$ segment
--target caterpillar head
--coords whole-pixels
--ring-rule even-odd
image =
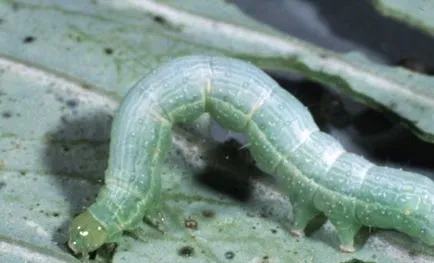
[[[107,232],[105,228],[98,222],[90,212],[86,210],[86,211],[81,214],[74,219],[70,226],[69,231],[69,238],[68,245],[73,252],[77,254],[86,254],[97,249],[105,243],[107,239]]]

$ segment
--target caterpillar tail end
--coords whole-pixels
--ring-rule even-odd
[[[349,253],[354,253],[356,250],[354,246],[352,245],[347,245],[341,244],[339,247],[339,248],[342,252]]]
[[[102,226],[88,210],[87,210],[81,214],[74,219],[71,224],[69,230],[69,238],[68,245],[71,250],[76,254],[86,254],[93,251],[97,249],[104,244],[107,240],[107,233],[106,229]]]

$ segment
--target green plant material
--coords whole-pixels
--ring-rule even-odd
[[[182,5],[177,1],[160,1],[156,2],[148,0],[132,1],[116,0],[100,2],[83,0],[72,5],[59,3],[53,4],[49,1],[32,1],[12,2],[3,0],[1,7],[5,14],[0,33],[0,54],[64,74],[71,78],[78,79],[90,88],[99,87],[113,95],[122,96],[131,85],[157,65],[177,56],[195,53],[210,54],[224,54],[249,60],[264,68],[298,71],[305,74],[310,78],[346,91],[357,99],[377,108],[385,110],[399,116],[421,138],[430,142],[434,141],[434,91],[431,87],[434,82],[433,78],[400,68],[387,67],[365,59],[356,58],[331,52],[280,33],[245,17],[232,5],[219,0],[208,0],[207,4],[195,5],[193,1],[184,1]],[[213,12],[220,8],[221,12]],[[24,48],[16,49],[24,44]]]
[[[410,1],[404,0],[372,0],[373,4],[383,15],[391,17],[401,21],[423,31],[424,32],[434,37],[434,2],[425,0],[414,0]]]
[[[51,250],[39,247],[36,245],[31,243],[27,243],[20,240],[16,240],[9,237],[0,235],[0,250],[1,254],[0,259],[4,262],[23,262],[39,262],[62,263],[66,262],[73,263],[80,263],[80,261],[71,256],[64,253],[59,253],[58,251],[51,249]]]
[[[0,201],[2,220],[0,235],[6,237],[0,241],[0,262],[46,262],[54,258],[68,263],[70,251],[66,250],[67,228],[72,218],[92,202],[102,182],[106,166],[111,119],[120,99],[132,84],[156,66],[176,56],[194,53],[221,54],[250,58],[253,62],[269,68],[292,69],[314,68],[309,74],[318,76],[328,83],[335,83],[341,69],[355,74],[345,77],[350,86],[353,82],[347,79],[352,76],[361,86],[365,77],[381,84],[366,87],[391,87],[391,93],[420,85],[409,81],[401,83],[401,77],[391,77],[397,84],[386,77],[377,75],[371,63],[330,53],[285,36],[249,19],[225,1],[182,1],[133,1],[159,7],[153,9],[134,6],[131,1],[59,0],[0,0]],[[326,258],[332,263],[349,261],[354,258],[369,262],[427,263],[434,260],[431,251],[402,235],[387,231],[378,232],[359,242],[359,250],[353,256],[336,251],[337,238],[328,224],[312,232],[310,238],[294,239],[287,231],[290,203],[275,190],[276,184],[270,177],[248,176],[260,173],[248,165],[243,166],[237,150],[217,147],[207,135],[207,118],[191,126],[180,128],[174,135],[174,147],[163,167],[163,211],[166,224],[166,235],[144,224],[142,230],[124,236],[118,246],[108,246],[105,251],[95,255],[91,262],[243,262],[259,261],[320,263]],[[37,244],[37,250],[43,260],[26,258],[29,244]],[[186,227],[184,222],[193,219],[199,224],[197,230]],[[424,77],[395,69],[418,79]],[[168,9],[176,12],[177,16],[162,12]],[[359,69],[359,63],[366,66],[369,70]],[[340,67],[327,69],[328,64]],[[328,73],[316,74],[321,69]]]

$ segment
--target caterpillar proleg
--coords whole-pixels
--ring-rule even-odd
[[[210,113],[219,124],[226,128],[246,135],[248,147],[259,168],[268,173],[278,175],[282,180],[293,207],[293,223],[291,232],[296,235],[302,235],[305,227],[316,214],[323,212],[334,226],[341,243],[340,250],[348,252],[354,251],[353,240],[359,229],[364,225],[397,230],[419,239],[430,245],[434,245],[434,182],[419,174],[375,165],[360,156],[346,152],[339,142],[327,134],[320,131],[306,107],[265,73],[253,65],[233,58],[205,56],[198,55],[178,58],[160,67],[137,83],[124,98],[115,116],[112,127],[109,161],[104,185],[94,203],[75,219],[70,226],[69,246],[75,253],[86,253],[96,249],[106,242],[111,242],[125,230],[133,229],[159,200],[161,184],[160,169],[171,144],[172,125],[193,121],[205,112]]]

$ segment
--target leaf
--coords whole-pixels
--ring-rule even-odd
[[[395,84],[395,70],[391,69],[390,76],[376,75],[370,70],[373,64],[360,58],[345,57],[327,52],[283,35],[244,16],[234,5],[219,1],[145,1],[70,1],[38,0],[19,1],[1,0],[0,5],[0,198],[3,222],[0,226],[0,262],[75,262],[65,245],[68,225],[74,216],[94,201],[106,168],[111,120],[120,99],[132,84],[158,65],[176,56],[193,53],[223,54],[246,58],[268,68],[299,69],[322,81],[335,84],[337,75],[347,82],[345,87],[368,87],[390,88],[394,93],[401,88],[406,91],[407,82]],[[386,262],[430,262],[433,258],[425,253],[408,255],[408,247],[417,252],[425,249],[403,235],[384,231],[372,235],[356,254],[350,255],[337,252],[337,237],[328,223],[303,240],[289,236],[287,215],[290,211],[290,204],[280,191],[272,178],[251,167],[246,156],[240,154],[239,145],[220,145],[208,136],[209,118],[205,117],[194,124],[176,129],[174,133],[174,147],[163,167],[163,211],[168,231],[164,235],[144,224],[142,231],[124,235],[117,248],[106,253],[98,253],[92,262],[213,262],[250,262],[259,260],[273,262],[324,262],[324,257],[332,262],[371,261]],[[195,222],[199,225],[197,230],[185,226]],[[363,86],[367,77],[371,86]],[[389,104],[391,98],[384,96]]]
[[[11,2],[3,0],[4,20],[0,34],[0,54],[43,67],[66,75],[71,78],[76,78],[89,87],[99,87],[113,95],[122,95],[135,81],[157,65],[176,56],[194,53],[225,54],[249,60],[264,68],[273,69],[286,69],[298,71],[313,79],[343,90],[362,101],[377,108],[386,110],[400,117],[421,138],[430,142],[434,141],[433,102],[434,92],[432,88],[433,78],[400,69],[388,69],[390,74],[384,75],[372,68],[382,69],[386,67],[367,60],[362,61],[349,59],[345,56],[328,51],[280,33],[249,19],[237,11],[234,6],[219,0],[209,0],[198,6],[189,1],[180,4],[176,1],[160,1],[156,2],[148,0],[128,1],[121,0],[103,1],[82,1],[78,4],[71,5],[60,2],[42,1]],[[212,12],[220,7],[222,12]],[[178,10],[170,5],[183,7]],[[41,35],[33,36],[35,32],[41,32]],[[414,107],[421,104],[422,110]],[[201,16],[209,14],[212,18]],[[148,53],[152,50],[152,56]]]
[[[420,0],[411,1],[401,0],[372,0],[374,5],[383,15],[391,17],[404,22],[416,28],[420,29],[429,35],[434,36],[434,20],[432,15],[434,11],[434,2],[430,1]]]

